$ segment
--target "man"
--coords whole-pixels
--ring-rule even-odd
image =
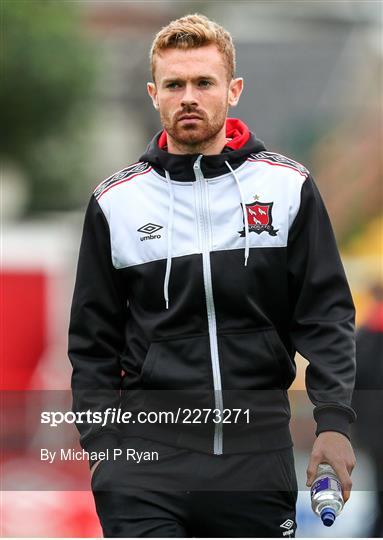
[[[243,89],[243,80],[235,77],[235,53],[231,36],[220,26],[197,13],[172,22],[156,35],[151,51],[152,82],[146,88],[165,128],[155,136],[139,161],[106,179],[95,189],[86,213],[70,322],[69,353],[73,368],[74,411],[102,411],[119,407],[133,414],[131,423],[111,424],[78,423],[81,446],[97,455],[91,464],[93,492],[105,536],[261,536],[294,536],[297,486],[289,426],[290,412],[287,391],[295,376],[294,353],[296,349],[311,362],[307,371],[307,390],[315,406],[316,438],[309,463],[307,485],[313,482],[319,462],[330,462],[342,482],[345,500],[349,497],[355,459],[349,439],[349,425],[356,417],[350,403],[354,380],[354,307],[326,210],[308,169],[292,160],[268,151],[241,120],[227,117],[229,107],[236,107]],[[121,460],[97,459],[98,452],[113,448],[157,452],[161,458],[138,469]],[[140,411],[174,413],[172,422],[138,422]]]

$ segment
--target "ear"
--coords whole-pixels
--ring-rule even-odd
[[[147,89],[148,93],[152,100],[154,108],[158,111],[159,107],[157,97],[157,91],[155,83],[151,82],[148,82],[147,85]]]
[[[237,105],[241,94],[243,89],[243,85],[244,83],[243,78],[235,78],[237,79],[232,79],[229,85],[229,87],[228,104],[233,107]]]

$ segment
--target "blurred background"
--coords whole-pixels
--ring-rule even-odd
[[[313,174],[326,203],[334,228],[357,309],[357,327],[381,336],[383,331],[382,284],[383,207],[382,202],[382,60],[383,54],[382,3],[366,1],[229,2],[199,1],[96,1],[2,0],[2,73],[0,91],[3,133],[1,152],[1,319],[2,459],[1,536],[82,537],[102,536],[90,490],[88,466],[85,462],[60,468],[36,460],[39,441],[29,413],[30,400],[44,401],[52,391],[56,406],[67,406],[71,369],[67,354],[67,330],[84,210],[94,188],[106,177],[138,159],[154,133],[162,128],[146,93],[146,82],[151,79],[148,56],[155,33],[173,19],[195,11],[209,16],[231,32],[237,47],[237,75],[245,78],[245,88],[239,105],[230,115],[244,119],[269,150],[282,153],[304,164]],[[333,527],[325,529],[311,511],[304,473],[314,437],[313,410],[303,391],[306,360],[297,357],[298,375],[291,392],[292,423],[299,488],[297,537],[361,537],[370,535],[378,514],[376,460],[367,437],[354,433],[358,465],[353,474],[354,486],[350,501]],[[375,365],[383,365],[382,348],[367,356],[372,362],[359,388],[370,397],[370,389],[383,390],[382,379],[376,379]],[[69,447],[78,445],[75,428],[59,436]],[[378,392],[370,408],[383,410],[382,392]]]

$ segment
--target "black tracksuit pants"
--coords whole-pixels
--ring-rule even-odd
[[[215,455],[174,448],[158,442],[136,437],[127,437],[119,447],[123,455],[103,461],[97,468],[92,479],[92,489],[104,537],[281,537],[294,538],[296,529],[295,510],[297,495],[297,483],[294,464],[293,451],[291,447],[260,454]],[[143,455],[140,463],[138,452],[149,452]]]

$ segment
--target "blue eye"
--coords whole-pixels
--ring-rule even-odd
[[[165,86],[168,88],[174,88],[180,85],[178,84],[180,83],[174,82],[170,82],[172,83],[169,83]]]
[[[201,82],[200,80],[200,85],[205,86],[206,86],[206,87],[211,85],[211,82],[207,80],[202,80]]]

